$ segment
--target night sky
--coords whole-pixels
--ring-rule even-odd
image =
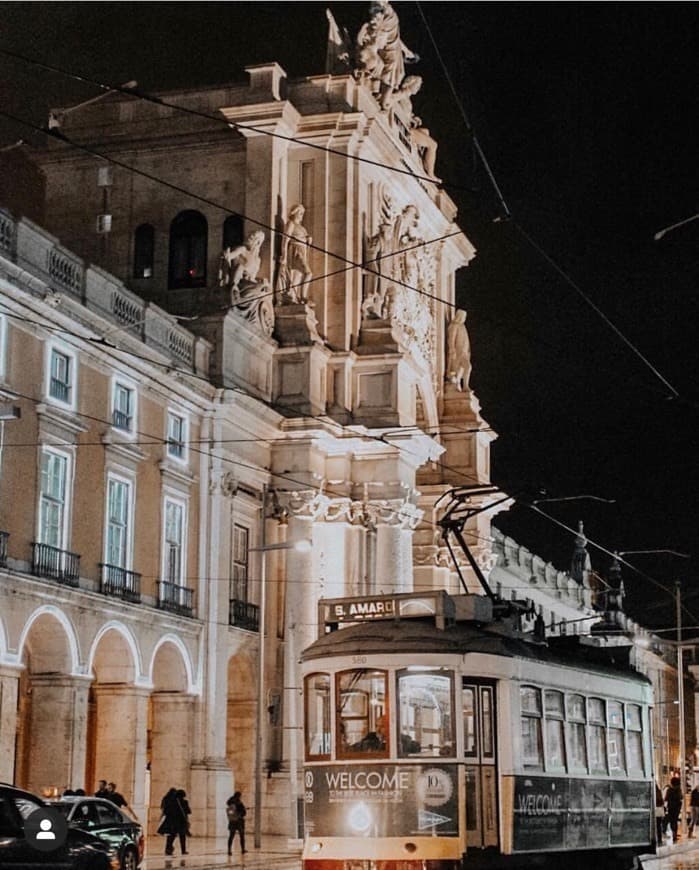
[[[617,501],[613,506],[594,501],[540,505],[568,526],[583,518],[588,537],[609,549],[670,548],[692,554],[692,559],[628,556],[630,562],[669,587],[681,577],[688,609],[686,624],[699,625],[697,464],[699,397],[697,382],[697,296],[699,219],[654,242],[654,232],[698,213],[697,173],[697,5],[688,3],[422,3],[422,8],[466,112],[504,196],[513,220],[493,222],[503,212],[483,167],[474,162],[472,139],[451,93],[416,3],[398,3],[403,41],[422,58],[410,71],[425,79],[414,107],[440,144],[436,170],[460,208],[460,225],[479,250],[476,261],[460,275],[459,301],[468,311],[474,370],[471,383],[480,400],[484,417],[501,435],[493,447],[493,480],[508,492],[530,500],[537,488],[559,497],[588,493]],[[147,91],[244,80],[244,65],[277,60],[291,77],[324,72],[326,28],[325,3],[0,3],[0,47],[112,84],[134,79]],[[99,93],[93,88],[0,56],[0,109],[44,124],[49,106],[77,103]],[[523,505],[498,518],[498,527],[559,567],[568,567],[573,545],[572,536]],[[643,622],[658,625],[673,621],[672,600],[648,581],[625,568],[628,610]],[[549,263],[547,257],[589,297],[672,386],[665,386]],[[367,16],[368,3],[329,3],[337,20],[354,34]],[[0,120],[0,143],[37,138],[30,131]],[[594,567],[604,573],[610,558],[589,546]]]

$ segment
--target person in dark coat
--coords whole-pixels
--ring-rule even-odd
[[[240,839],[242,855],[246,853],[245,842],[245,823],[246,809],[241,799],[241,791],[236,791],[228,800],[226,806],[226,810],[228,818],[228,827],[229,833],[227,851],[230,857],[232,854],[232,847],[235,833],[238,832]]]
[[[679,818],[683,803],[683,795],[681,785],[681,781],[679,777],[673,777],[667,790],[665,796],[668,820],[672,832],[673,842],[677,842],[678,826]]]
[[[184,790],[178,790],[171,788],[163,798],[161,805],[163,817],[157,833],[166,836],[165,855],[173,855],[175,838],[179,838],[182,855],[187,854],[186,845],[186,839],[189,829],[189,822],[188,817],[191,812]]]

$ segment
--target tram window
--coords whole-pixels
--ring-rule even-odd
[[[569,771],[587,772],[587,751],[585,739],[586,706],[584,695],[568,695],[566,701],[566,728]]]
[[[481,687],[480,693],[481,699],[481,727],[482,749],[483,758],[494,758],[493,719],[493,705],[492,700],[493,690],[489,687]]]
[[[607,763],[606,718],[604,700],[597,698],[589,698],[588,703],[588,729],[590,773],[607,774]]]
[[[608,701],[608,726],[607,737],[608,747],[609,769],[610,774],[626,773],[624,737],[624,721],[622,703],[615,701]]]
[[[365,756],[380,757],[387,757],[389,753],[388,714],[387,699],[387,677],[385,672],[359,669],[337,674],[338,721],[337,752],[339,758],[348,758]]]
[[[454,750],[452,686],[453,680],[451,674],[432,672],[420,672],[416,673],[402,672],[398,675],[399,735],[398,751],[400,756],[404,757],[416,755],[431,756],[454,755]]]
[[[565,770],[564,720],[564,714],[563,693],[555,691],[545,691],[545,698],[546,765],[548,769]]]
[[[310,759],[315,758],[328,758],[330,753],[330,676],[326,674],[314,674],[307,677],[305,681],[305,719],[306,757]]]
[[[477,753],[475,722],[475,699],[476,689],[472,686],[465,686],[462,692],[462,710],[464,737],[464,755],[468,757],[475,757]]]
[[[522,760],[525,767],[543,768],[542,735],[542,717],[541,694],[540,689],[525,686],[520,688],[521,716]]]
[[[629,773],[639,774],[643,775],[644,771],[642,740],[642,725],[641,708],[637,705],[627,704],[625,709],[626,711],[626,742],[628,769]]]

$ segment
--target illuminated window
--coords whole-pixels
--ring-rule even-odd
[[[402,756],[420,755],[427,756],[454,755],[454,745],[452,699],[453,695],[451,674],[435,672],[412,673],[402,672],[398,677],[398,703],[399,709],[398,754]]]
[[[113,427],[127,433],[134,433],[135,429],[136,395],[136,390],[130,386],[118,381],[114,381],[113,385],[112,400],[112,423]]]
[[[567,719],[566,724],[569,771],[587,772],[587,751],[585,737],[586,709],[585,698],[581,695],[568,695],[566,702]]]
[[[143,224],[136,228],[134,239],[134,278],[140,279],[153,277],[154,261],[155,232],[154,227],[148,224]]]
[[[462,713],[464,736],[464,755],[468,757],[475,757],[477,754],[476,719],[476,690],[475,686],[465,686],[462,691]]]
[[[627,704],[625,708],[626,718],[626,742],[628,769],[630,774],[644,774],[644,767],[642,743],[642,719],[641,708],[637,705]]]
[[[563,693],[555,691],[545,691],[545,724],[546,746],[546,764],[548,770],[565,770],[564,713]]]
[[[609,701],[607,710],[608,716],[608,725],[607,734],[609,769],[610,774],[624,774],[626,770],[623,705],[616,701]]]
[[[533,687],[524,686],[520,688],[521,716],[522,763],[526,767],[543,768],[542,731],[542,714],[541,691]]]
[[[605,704],[603,700],[598,698],[589,698],[588,703],[588,720],[589,760],[591,773],[607,774],[606,744],[606,723]]]
[[[173,220],[170,230],[169,273],[169,286],[173,289],[204,287],[206,283],[208,228],[207,222],[203,215],[195,211],[186,211],[181,213]]]
[[[175,459],[182,461],[186,459],[187,418],[173,412],[168,412],[167,419],[167,455]]]
[[[180,586],[184,585],[184,561],[185,523],[185,504],[166,498],[164,505],[165,518],[164,531],[163,576],[166,582]]]
[[[248,575],[249,553],[249,530],[241,525],[235,524],[233,528],[233,554],[231,599],[243,602],[248,602]]]
[[[315,674],[306,677],[305,682],[306,715],[305,722],[306,756],[309,759],[328,758],[331,750],[330,743],[330,676],[326,674]]]
[[[64,549],[66,536],[68,505],[67,507],[69,456],[46,450],[41,454],[40,496],[38,542],[59,549]]]
[[[338,757],[345,758],[366,756],[375,757],[388,757],[390,748],[387,700],[387,677],[385,672],[362,669],[341,672],[337,676],[338,720],[338,734],[337,749]]]
[[[127,569],[129,560],[131,499],[129,482],[110,477],[108,482],[106,563],[112,566]]]

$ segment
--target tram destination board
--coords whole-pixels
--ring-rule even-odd
[[[307,836],[370,837],[426,836],[458,837],[457,765],[378,765],[310,767],[305,769],[305,823]]]
[[[651,788],[649,782],[518,776],[514,778],[514,810],[513,852],[528,852],[607,848],[611,846],[632,845],[643,845],[649,842],[649,823],[651,808]]]

